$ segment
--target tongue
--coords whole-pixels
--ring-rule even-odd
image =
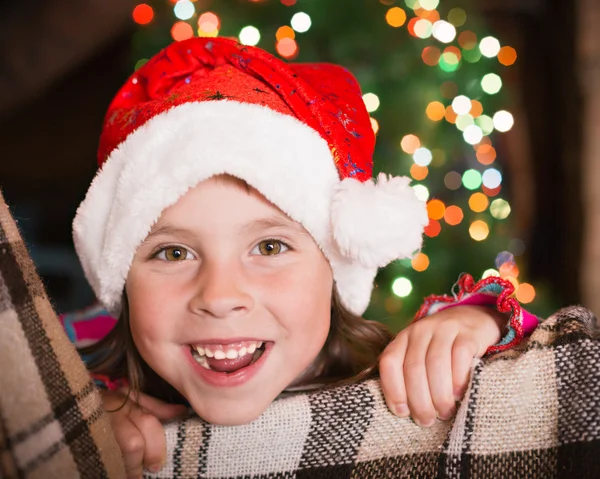
[[[246,354],[240,358],[232,359],[226,359],[218,360],[214,358],[206,358],[209,366],[213,371],[230,373],[236,371],[240,369],[248,366],[252,362],[253,356],[252,354]]]

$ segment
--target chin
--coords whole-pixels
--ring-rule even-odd
[[[236,426],[250,423],[257,419],[263,414],[270,404],[270,403],[264,405],[258,408],[256,404],[250,404],[237,401],[216,401],[215,406],[207,405],[206,403],[202,404],[202,399],[191,402],[192,408],[197,415],[210,424],[224,426]]]

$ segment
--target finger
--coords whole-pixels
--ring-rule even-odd
[[[452,366],[452,356],[453,346],[455,339],[455,334],[447,334],[441,329],[438,334],[434,334],[428,349],[426,359],[427,376],[431,398],[438,417],[442,420],[449,420],[455,414],[455,404],[453,387]]]
[[[188,412],[188,408],[182,405],[172,404],[163,401],[148,395],[137,391],[135,394],[131,394],[130,398],[136,402],[141,408],[152,414],[160,420],[163,421],[168,421],[183,416]]]
[[[145,443],[142,434],[130,419],[124,415],[116,415],[110,419],[118,422],[118,427],[112,427],[117,442],[122,452],[125,468],[128,479],[135,478],[141,478],[143,473],[143,467],[144,449]]]
[[[150,413],[144,413],[141,409],[137,408],[132,410],[129,416],[131,420],[140,433],[144,441],[142,462],[144,467],[155,472],[164,464],[166,457],[166,441],[164,428],[159,419]]]
[[[478,344],[472,339],[462,336],[458,336],[455,340],[452,350],[452,372],[454,399],[461,402],[468,386],[469,377],[472,364],[474,358],[477,354]]]
[[[408,405],[412,416],[416,423],[427,428],[435,422],[436,414],[430,394],[425,361],[428,348],[432,335],[430,331],[421,330],[416,334],[410,334],[403,368]]]
[[[388,346],[382,355],[379,360],[379,368],[382,391],[389,409],[396,415],[400,417],[408,417],[410,413],[407,402],[406,391],[404,381],[403,366],[407,344],[406,335],[401,332]]]

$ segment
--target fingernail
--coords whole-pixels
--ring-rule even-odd
[[[453,408],[448,411],[444,413],[437,413],[437,417],[441,420],[443,421],[447,421],[454,417],[455,413],[455,409]]]
[[[464,395],[466,391],[462,389],[457,389],[455,390],[454,391],[454,397],[455,401],[460,402],[464,397]]]
[[[435,422],[435,419],[431,419],[423,422],[416,418],[413,418],[415,423],[421,427],[428,428],[432,426]]]
[[[396,403],[394,407],[394,412],[397,416],[402,417],[408,417],[410,413],[409,409],[406,403]]]
[[[163,463],[157,463],[159,464],[155,464],[149,467],[149,471],[154,473],[158,472],[162,469],[163,465]]]

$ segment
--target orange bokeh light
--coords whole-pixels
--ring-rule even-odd
[[[447,207],[444,213],[444,219],[448,225],[454,226],[460,224],[464,218],[464,214],[461,208],[457,206],[453,205],[448,207]]]
[[[523,283],[518,286],[516,293],[516,297],[518,301],[525,304],[532,302],[535,298],[536,294],[535,289],[531,284],[527,283]]]
[[[500,63],[505,66],[509,66],[515,63],[517,58],[517,54],[516,50],[512,47],[508,46],[503,46],[500,50],[497,56]]]
[[[211,33],[219,30],[220,26],[220,21],[219,17],[215,14],[211,12],[206,12],[199,16],[198,21],[198,27],[201,32],[207,33]]]
[[[423,253],[419,253],[412,259],[411,264],[413,268],[413,269],[419,272],[425,271],[429,266],[430,262],[428,256]]]
[[[482,189],[483,193],[489,197],[493,197],[498,195],[501,191],[502,187],[502,184],[497,187],[492,189],[485,187],[487,186],[482,185]]]
[[[477,100],[471,100],[471,109],[469,113],[474,117],[472,118],[476,118],[482,115],[483,111],[483,105]]]
[[[424,63],[429,66],[435,66],[438,64],[441,54],[439,48],[432,46],[428,46],[423,49],[421,57]]]
[[[426,114],[429,119],[433,121],[440,121],[444,119],[446,110],[444,106],[441,102],[437,101],[433,101],[428,104],[426,110]]]
[[[489,205],[489,201],[488,197],[484,194],[480,192],[476,192],[471,195],[468,201],[469,206],[472,211],[479,213],[485,211]]]
[[[427,207],[428,215],[430,219],[439,220],[443,218],[446,209],[445,205],[442,201],[437,199],[433,199],[427,203]]]
[[[134,9],[132,15],[135,22],[141,25],[145,25],[151,22],[154,17],[154,10],[150,5],[146,4],[138,4]]]
[[[469,50],[473,48],[477,45],[477,37],[475,33],[471,31],[463,31],[458,37],[458,42],[461,47],[466,50]]]
[[[299,50],[297,44],[295,40],[290,38],[283,38],[277,42],[276,47],[277,52],[283,57],[288,59],[292,59],[297,55]]]
[[[453,108],[449,105],[450,106],[446,107],[445,114],[445,120],[452,124],[456,123],[457,115]]]
[[[276,34],[276,38],[279,42],[280,41],[284,38],[288,38],[295,39],[295,31],[289,26],[282,26],[277,30]]]
[[[410,134],[403,136],[400,145],[403,151],[408,154],[413,154],[421,145],[419,138],[416,135]]]
[[[441,230],[441,226],[440,222],[436,220],[430,219],[429,223],[424,229],[424,233],[428,236],[432,238],[437,236],[440,234]]]
[[[415,164],[413,164],[410,169],[410,171],[411,177],[417,181],[421,181],[425,179],[428,175],[429,171],[427,167],[426,166],[422,166]]]
[[[490,165],[495,161],[496,157],[496,151],[494,147],[490,145],[486,144],[482,144],[477,148],[476,155],[477,159],[481,164],[486,165]]]
[[[405,12],[402,8],[398,7],[392,7],[387,11],[386,16],[386,22],[391,26],[395,28],[401,27],[406,21],[407,16]]]
[[[194,33],[192,27],[186,22],[181,21],[174,24],[171,29],[171,34],[172,38],[176,41],[182,41],[193,37]]]
[[[415,30],[415,27],[416,23],[421,19],[418,17],[413,17],[408,23],[407,28],[409,32],[412,36],[417,37]]]
[[[511,277],[518,278],[518,277],[520,273],[518,266],[513,262],[506,262],[501,265],[499,269],[499,273],[501,277]]]

